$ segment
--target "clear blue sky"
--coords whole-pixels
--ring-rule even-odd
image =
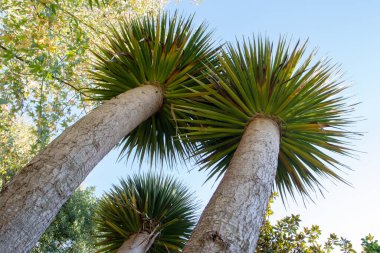
[[[380,240],[380,170],[379,166],[380,150],[380,133],[378,129],[380,125],[380,0],[308,0],[287,0],[247,1],[205,0],[196,5],[188,1],[184,1],[178,4],[168,4],[168,10],[178,9],[185,13],[196,13],[196,22],[206,20],[211,28],[215,28],[216,38],[221,41],[229,41],[254,34],[263,34],[276,41],[281,34],[295,39],[309,39],[309,48],[319,48],[319,57],[327,56],[340,65],[345,74],[345,80],[352,85],[348,95],[354,95],[353,102],[362,101],[354,115],[361,116],[366,120],[357,123],[357,131],[366,132],[362,139],[354,142],[355,148],[363,152],[357,160],[346,158],[342,160],[354,170],[344,176],[354,187],[326,182],[325,198],[319,196],[315,198],[315,203],[308,203],[306,209],[301,201],[297,206],[291,199],[286,207],[278,200],[273,207],[276,219],[292,213],[300,214],[304,225],[318,224],[326,234],[333,232],[352,240],[357,249],[360,244],[360,238],[371,232]],[[137,164],[115,163],[118,152],[113,150],[95,169],[85,181],[85,185],[95,185],[99,195],[106,190],[121,177],[139,171]],[[171,172],[180,178],[194,191],[205,205],[215,189],[211,184],[202,185],[206,175],[195,170],[188,172],[186,168],[180,168]],[[142,169],[149,169],[145,164]]]

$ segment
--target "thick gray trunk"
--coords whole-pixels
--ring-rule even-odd
[[[143,253],[147,252],[152,244],[154,239],[152,238],[151,237],[149,233],[145,232],[143,232],[136,234],[132,235],[129,239],[124,242],[117,252],[118,253]]]
[[[91,112],[65,131],[34,158],[3,190],[0,195],[0,253],[16,253],[28,252],[37,242],[39,238],[51,222],[61,207],[72,193],[105,155],[125,136],[141,123],[159,110],[163,102],[163,94],[159,88],[151,85],[146,85],[126,92],[113,99],[106,102]]]
[[[221,182],[202,214],[200,220],[184,250],[184,253],[220,253],[225,252],[232,253],[249,253],[254,252],[262,223],[275,178],[278,159],[280,135],[278,125],[269,119],[261,118],[255,118],[247,127],[239,145]]]

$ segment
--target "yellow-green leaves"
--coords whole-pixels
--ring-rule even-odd
[[[116,23],[127,15],[133,17],[148,13],[158,13],[163,6],[163,2],[154,0],[130,1],[119,0],[105,1],[103,5],[95,6],[90,10],[89,1],[65,0],[0,0],[0,75],[0,137],[0,157],[0,172],[2,176],[2,181],[7,180],[23,165],[28,161],[32,153],[42,148],[50,141],[50,137],[58,134],[92,106],[85,100],[81,88],[91,86],[87,72],[89,60],[89,49],[93,49],[96,43],[102,43],[102,38],[98,35],[103,33],[107,25]],[[18,124],[19,119],[28,123],[24,131],[29,133],[29,140],[34,142],[24,146],[20,142]],[[16,127],[8,127],[11,123]]]
[[[36,142],[36,138],[34,134],[31,126],[20,117],[12,118],[7,109],[7,105],[0,105],[0,191],[7,182],[24,166],[25,166],[36,152],[32,145]]]

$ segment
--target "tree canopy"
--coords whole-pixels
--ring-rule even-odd
[[[8,182],[17,171],[30,160],[31,156],[35,153],[34,146],[36,136],[32,132],[32,126],[20,117],[12,117],[9,113],[6,106],[0,104],[0,192],[6,182]]]
[[[280,132],[280,148],[274,188],[284,198],[290,196],[294,198],[297,193],[309,199],[313,193],[323,192],[323,179],[327,178],[339,182],[347,182],[340,174],[342,169],[347,169],[348,165],[341,162],[332,155],[352,156],[353,151],[350,142],[358,133],[351,130],[353,123],[351,112],[355,110],[355,104],[350,104],[344,92],[348,87],[341,78],[340,69],[328,59],[317,59],[315,50],[307,52],[307,42],[298,41],[294,44],[285,37],[280,37],[277,42],[272,42],[269,38],[252,36],[252,38],[243,38],[242,42],[228,43],[221,51],[218,64],[206,82],[198,81],[200,88],[192,90],[193,96],[183,102],[175,109],[188,115],[180,120],[189,124],[185,129],[189,131],[186,135],[190,140],[199,143],[195,153],[200,156],[201,170],[209,171],[209,177],[220,177],[227,169],[247,127],[256,118],[270,119],[278,125]]]
[[[50,138],[59,133],[82,114],[86,113],[92,106],[83,93],[81,88],[90,86],[87,69],[90,61],[90,52],[95,46],[103,43],[102,35],[107,26],[116,24],[122,17],[127,18],[148,13],[157,12],[162,9],[165,1],[148,0],[136,1],[114,0],[101,1],[81,0],[35,0],[31,1],[17,0],[2,0],[0,8],[0,135],[0,188],[21,168],[26,164],[33,155],[50,142]]]
[[[42,236],[36,246],[31,252],[36,253],[55,252],[66,253],[84,252],[88,253],[95,252],[95,242],[94,238],[95,232],[95,223],[93,222],[93,218],[98,201],[94,194],[95,187],[91,187],[87,188],[79,188],[64,205],[55,219]]]
[[[188,90],[197,85],[193,78],[203,79],[205,70],[215,63],[217,50],[214,46],[213,35],[204,22],[197,26],[194,21],[194,15],[181,15],[176,12],[172,14],[165,12],[157,16],[150,15],[140,18],[120,21],[119,25],[109,30],[106,45],[99,48],[98,52],[94,52],[95,60],[92,66],[91,76],[94,80],[95,88],[87,89],[89,94],[93,99],[102,101],[110,99],[120,94],[143,85],[152,85],[160,88],[163,93],[163,103],[159,111],[143,122],[124,138],[120,144],[122,146],[121,155],[127,158],[131,156],[137,159],[141,164],[145,159],[151,163],[161,164],[165,162],[170,166],[191,156],[193,147],[190,143],[173,137],[177,136],[180,128],[174,119],[180,117],[181,113],[176,113],[173,109],[177,101],[188,96]]]
[[[327,239],[323,242],[321,237],[322,231],[318,225],[313,225],[310,227],[301,227],[301,219],[300,215],[291,215],[278,220],[273,225],[269,218],[274,214],[271,205],[278,194],[274,194],[271,199],[267,210],[265,220],[261,230],[256,250],[256,253],[329,253],[333,252],[356,253],[350,240],[339,236],[332,232]],[[380,253],[380,246],[377,240],[370,234],[361,239],[362,253]]]

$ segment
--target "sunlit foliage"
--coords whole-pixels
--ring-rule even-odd
[[[0,104],[1,108],[0,131],[0,153],[2,157],[0,163],[1,184],[18,170],[24,166],[31,156],[50,142],[51,137],[56,135],[91,108],[92,104],[86,101],[81,88],[91,85],[87,75],[87,70],[90,59],[89,50],[94,48],[96,44],[102,43],[102,35],[107,26],[123,18],[127,19],[149,13],[158,13],[164,5],[164,1],[158,0],[142,0],[136,1],[114,0],[105,1],[73,0],[2,0],[0,6]],[[20,148],[18,141],[28,135],[28,144]]]

